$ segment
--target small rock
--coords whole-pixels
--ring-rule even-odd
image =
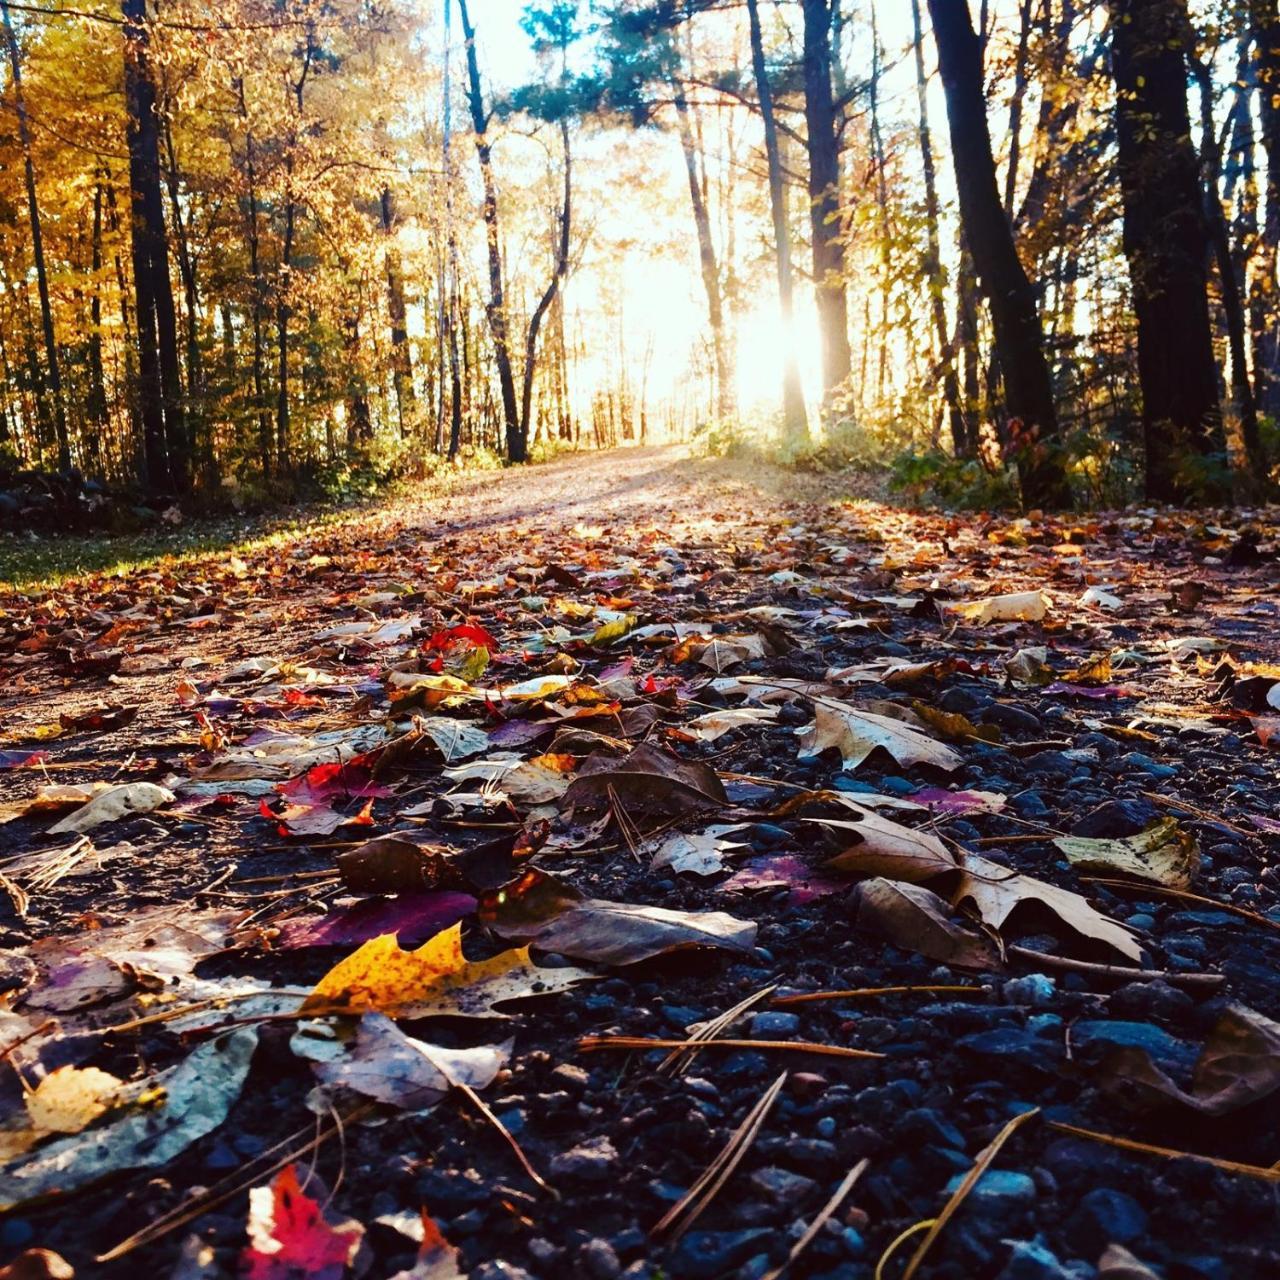
[[[550,1169],[552,1176],[587,1182],[601,1182],[608,1179],[618,1158],[617,1151],[607,1137],[598,1137],[583,1143],[557,1156],[551,1162]]]
[[[1054,750],[1043,750],[1029,757],[1025,762],[1028,773],[1069,777],[1075,771],[1076,763],[1063,752]]]
[[[607,1240],[597,1238],[589,1241],[578,1250],[576,1262],[577,1273],[592,1280],[616,1280],[622,1269],[616,1252],[613,1247]]]
[[[1024,819],[1032,821],[1047,818],[1051,812],[1039,792],[1033,789],[1029,789],[1016,794],[1011,799],[1010,803],[1017,814]]]
[[[1054,1253],[1038,1237],[1031,1241],[1011,1241],[1012,1252],[1008,1262],[999,1275],[998,1280],[1074,1280],[1076,1272],[1066,1269]]]
[[[818,1185],[814,1180],[788,1171],[779,1167],[773,1166],[755,1171],[749,1178],[750,1185],[760,1194],[780,1205],[793,1205],[807,1197]]]
[[[1075,823],[1071,830],[1072,835],[1090,838],[1123,838],[1140,833],[1159,813],[1152,804],[1139,800],[1115,800],[1107,802],[1093,810]]]
[[[990,694],[971,686],[958,686],[947,689],[937,700],[937,704],[941,710],[951,713],[956,713],[968,716],[983,709],[992,701]]]
[[[482,1264],[470,1273],[471,1280],[534,1280],[525,1269],[504,1261],[491,1261]]]
[[[1034,1181],[1028,1174],[1010,1170],[988,1169],[981,1177],[966,1198],[962,1209],[988,1217],[1001,1217],[1013,1214],[1032,1205],[1038,1192]],[[946,1185],[946,1195],[950,1196],[958,1189],[966,1174],[957,1174]]]
[[[700,1231],[687,1233],[668,1257],[671,1274],[690,1280],[712,1280],[731,1268],[736,1267],[774,1235],[772,1231],[762,1228],[738,1231]]]
[[[1141,1236],[1147,1230],[1148,1216],[1140,1204],[1132,1197],[1123,1192],[1099,1186],[1086,1194],[1068,1223],[1068,1234],[1073,1243],[1086,1253],[1097,1254],[1110,1243],[1127,1243]]]
[[[962,1134],[942,1113],[932,1108],[920,1108],[909,1113],[899,1122],[894,1131],[895,1138],[904,1144],[913,1147],[932,1145],[963,1150],[966,1144]]]
[[[886,776],[881,781],[881,790],[887,794],[900,797],[905,797],[911,795],[918,789],[916,784],[907,779],[896,776]]]
[[[589,1072],[580,1066],[570,1063],[561,1063],[551,1073],[551,1078],[560,1084],[576,1090],[586,1089],[590,1079]]]
[[[796,1014],[780,1011],[769,1011],[755,1014],[750,1021],[750,1037],[758,1039],[779,1039],[794,1035],[799,1031],[801,1023],[800,1017]]]
[[[1197,1056],[1197,1048],[1176,1038],[1152,1023],[1127,1021],[1115,1019],[1084,1019],[1073,1024],[1071,1036],[1073,1048],[1077,1053],[1085,1053],[1096,1048],[1105,1051],[1118,1047],[1144,1049],[1159,1064],[1169,1064],[1178,1069],[1190,1070]]]
[[[1120,763],[1139,770],[1151,777],[1159,779],[1167,779],[1177,776],[1177,769],[1172,766],[1161,764],[1140,752],[1128,752],[1120,758]]]
[[[1038,735],[1044,731],[1040,718],[1024,708],[1007,703],[995,702],[985,708],[980,715],[981,723],[993,725],[1013,734]]]
[[[1006,981],[1003,986],[1002,994],[1008,1004],[1022,1006],[1041,1006],[1051,1003],[1056,993],[1056,987],[1053,978],[1043,974],[1034,973]]]

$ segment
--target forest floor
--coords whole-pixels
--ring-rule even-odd
[[[953,518],[849,499],[841,481],[692,458],[676,448],[593,454],[458,481],[449,495],[348,517],[258,546],[0,596],[0,983],[10,1007],[0,1011],[0,1277],[72,1275],[22,1252],[51,1249],[80,1277],[658,1278],[805,1277],[899,1280],[1245,1280],[1280,1274],[1280,606],[1280,511]]]

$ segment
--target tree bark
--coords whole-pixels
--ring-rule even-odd
[[[849,380],[851,369],[843,236],[840,201],[839,149],[832,89],[832,0],[803,0],[803,67],[814,288],[821,337],[824,401]]]
[[[1004,373],[1006,406],[1012,429],[1015,419],[1020,425],[1018,460],[1024,502],[1032,506],[1062,507],[1070,504],[1070,493],[1061,461],[1056,452],[1058,429],[1052,388],[1034,292],[1019,259],[999,193],[985,107],[981,45],[972,25],[967,0],[929,0],[947,106],[961,217],[965,238],[990,308],[996,351]]]
[[[673,85],[674,101],[698,245],[701,274],[708,303],[708,316],[716,378],[716,416],[723,423],[731,422],[736,413],[736,399],[732,364],[729,354],[718,260],[711,230],[710,218],[699,173],[696,145],[689,117],[689,108],[683,85],[677,80]]]
[[[521,394],[520,419],[520,438],[526,445],[530,437],[531,398],[536,365],[538,336],[544,316],[556,298],[568,270],[571,228],[572,169],[569,125],[567,117],[562,116],[559,125],[563,155],[563,181],[555,263],[552,275],[530,318],[526,339]]]
[[[139,350],[139,396],[148,484],[155,490],[186,489],[188,454],[177,345],[176,317],[168,265],[160,171],[156,92],[147,59],[148,35],[145,24],[145,0],[122,0],[125,65],[124,79],[130,176],[131,235]]]
[[[468,71],[468,100],[483,186],[483,219],[486,231],[489,283],[489,299],[486,311],[494,347],[494,357],[499,379],[507,455],[510,461],[519,463],[527,460],[527,440],[522,434],[510,350],[503,282],[500,234],[496,187],[476,52],[475,29],[470,20],[467,0],[458,0],[459,12],[464,38]]]
[[[1257,325],[1255,331],[1255,372],[1256,398],[1260,411],[1274,420],[1280,420],[1280,290],[1277,286],[1277,270],[1280,265],[1280,4],[1275,0],[1249,0],[1262,142],[1267,162],[1263,202],[1262,233],[1256,277]]]
[[[86,437],[89,455],[95,469],[100,469],[102,432],[108,422],[108,406],[103,362],[101,276],[103,261],[102,246],[104,181],[101,177],[94,187],[90,268],[91,274],[90,331],[88,339],[89,388],[86,400],[86,417],[89,427]]]
[[[1138,334],[1138,358],[1146,463],[1146,496],[1160,502],[1214,496],[1222,487],[1203,466],[1225,456],[1206,284],[1206,264],[1209,245],[1196,155],[1191,142],[1186,90],[1188,21],[1183,0],[1111,0],[1112,71],[1116,86],[1117,155],[1123,204],[1123,243],[1129,266]]]
[[[1201,143],[1200,158],[1204,191],[1205,218],[1210,242],[1219,277],[1220,297],[1230,356],[1231,393],[1239,423],[1247,468],[1252,475],[1261,478],[1264,466],[1254,394],[1248,368],[1248,327],[1242,283],[1233,254],[1219,186],[1223,164],[1221,147],[1214,120],[1212,67],[1191,50],[1189,61],[1199,90],[1201,121]]]
[[[764,55],[758,0],[747,0],[753,69],[763,126],[768,172],[779,294],[785,338],[783,381],[783,421],[785,437],[790,447],[805,447],[809,441],[808,424],[794,343],[793,277],[790,250],[790,239],[776,124],[773,108],[772,91]]]
[[[385,259],[388,307],[391,334],[393,379],[400,432],[405,437],[412,419],[415,400],[412,361],[406,325],[406,305],[400,259],[393,240],[395,220],[393,196],[389,187],[384,186],[380,198],[381,221],[387,244]]]
[[[48,387],[52,405],[59,470],[68,470],[70,466],[70,451],[60,366],[51,305],[36,184],[29,123],[22,83],[20,51],[12,24],[7,0],[0,0],[0,8],[8,47],[20,144],[23,157],[25,187],[40,308]]]
[[[923,270],[930,296],[930,306],[953,451],[958,458],[972,456],[976,449],[976,431],[971,432],[961,405],[954,346],[948,333],[945,300],[946,280],[941,261],[939,224],[940,216],[935,165],[928,110],[920,0],[911,0],[918,111],[917,129],[925,189],[926,240]]]

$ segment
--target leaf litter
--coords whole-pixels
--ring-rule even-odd
[[[532,521],[506,498],[502,541],[393,516],[318,533],[254,560],[160,568],[1,602],[0,661],[19,701],[0,752],[6,787],[1,868],[29,899],[10,931],[6,1196],[36,1222],[37,1240],[83,1262],[86,1249],[37,1202],[83,1188],[92,1244],[108,1253],[140,1219],[107,1211],[103,1177],[131,1188],[173,1168],[188,1186],[216,1181],[193,1163],[297,1135],[311,1108],[374,1108],[319,1144],[232,1192],[242,1232],[215,1227],[199,1275],[357,1274],[458,1275],[490,1259],[495,1230],[535,1276],[534,1231],[555,1243],[558,1273],[588,1273],[567,1232],[596,1220],[624,1268],[640,1255],[617,1222],[650,1226],[663,1212],[649,1186],[691,1187],[699,1171],[663,1127],[698,1112],[708,1159],[761,1097],[777,1047],[890,1051],[847,1066],[795,1070],[795,1106],[826,1105],[836,1132],[920,1125],[941,1105],[971,1151],[1026,1097],[1067,1110],[1083,1132],[1122,1127],[1159,1139],[1152,1103],[1220,1119],[1214,1151],[1252,1169],[1275,1162],[1242,1116],[1275,1098],[1274,999],[1254,917],[1275,911],[1273,782],[1265,764],[1277,694],[1264,560],[1233,567],[1218,552],[1224,533],[1142,510],[1100,518],[960,518],[756,499],[703,525],[661,480],[610,524]],[[604,1068],[575,1059],[580,1030],[660,1043],[779,982],[788,990],[883,990],[883,1017],[807,1012],[803,1029],[731,1027],[723,1054],[699,1056],[693,1093],[645,1095],[648,1055]],[[853,1163],[821,1146],[804,1111],[768,1120],[733,1186],[752,1214],[737,1224],[724,1197],[705,1211],[713,1236],[791,1222],[772,1190],[785,1166],[823,1185],[800,1217],[810,1220]],[[925,1159],[892,1166],[872,1148],[862,1186],[893,1186],[853,1212],[878,1249],[923,1217],[940,1187]],[[441,1195],[443,1234],[401,1182],[388,1192],[420,1234],[397,1253],[370,1200],[389,1148],[407,1152],[395,1114],[429,1126],[423,1196]],[[1212,1023],[1150,983],[1123,983],[1136,965],[1225,984],[1232,1004]],[[1045,1193],[1034,1221],[1061,1257],[1073,1256],[1071,1187]],[[1071,1065],[1071,1021],[1113,1027],[1112,1057]],[[522,1146],[560,1171],[562,1201],[533,1203]],[[448,1180],[468,1170],[496,1192],[488,1202],[450,1200]],[[1073,1071],[1097,1071],[1117,1114],[1077,1095]],[[352,1161],[333,1199],[301,1169]],[[599,1182],[578,1171],[608,1157],[602,1137],[633,1153]],[[1196,807],[1173,820],[1142,797],[1167,787]],[[813,1265],[839,1265],[829,1224],[805,1246]],[[924,1096],[861,1097],[898,1076],[917,1082]],[[948,971],[973,996],[923,1004]],[[1031,1126],[1013,1144],[1027,1168],[1046,1155]],[[1129,1247],[1163,1265],[1175,1246],[1141,1237]],[[112,850],[57,838],[102,826]],[[491,1095],[493,1120],[478,1121],[467,1089]],[[1162,1194],[1140,1162],[1124,1185]],[[602,1204],[616,1182],[629,1207]]]

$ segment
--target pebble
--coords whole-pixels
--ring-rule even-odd
[[[773,1231],[761,1228],[736,1231],[697,1231],[686,1234],[668,1256],[668,1264],[672,1275],[690,1280],[712,1280],[742,1262],[774,1235]]]
[[[1034,973],[1006,981],[1003,985],[1002,994],[1006,1002],[1011,1005],[1035,1007],[1052,1003],[1056,993],[1056,986],[1053,978],[1039,973]]]
[[[1125,923],[1134,929],[1147,932],[1155,928],[1156,922],[1154,916],[1144,912],[1138,912],[1126,918]]]
[[[620,1275],[622,1267],[613,1245],[607,1240],[596,1238],[588,1242],[579,1249],[576,1261],[577,1273],[592,1280],[615,1280]]]
[[[35,1232],[31,1223],[24,1219],[19,1218],[7,1220],[0,1228],[0,1244],[7,1248],[21,1248],[29,1243],[34,1238]]]
[[[894,1137],[904,1145],[914,1147],[933,1145],[962,1150],[966,1144],[963,1135],[940,1111],[932,1108],[920,1108],[909,1113],[899,1122],[894,1131]]]
[[[1034,789],[1022,791],[1011,797],[1011,806],[1019,816],[1025,819],[1032,820],[1042,819],[1050,816],[1051,811],[1040,794]]]
[[[988,1169],[981,1177],[966,1198],[962,1209],[989,1217],[1005,1216],[1030,1206],[1036,1200],[1037,1190],[1034,1180],[1027,1174],[1010,1170]],[[947,1184],[945,1192],[947,1196],[954,1194],[966,1175],[957,1173]]]
[[[1090,838],[1121,838],[1137,834],[1153,819],[1159,816],[1155,807],[1147,802],[1139,800],[1111,800],[1097,807],[1075,823],[1071,830],[1072,835]]]
[[[799,1015],[781,1011],[768,1011],[755,1014],[750,1021],[750,1037],[758,1039],[779,1039],[793,1036],[800,1030],[801,1022]]]
[[[504,1261],[491,1261],[482,1264],[477,1268],[470,1272],[471,1280],[534,1280],[529,1272],[522,1268]]]
[[[607,1137],[599,1137],[587,1141],[553,1158],[550,1169],[553,1176],[586,1182],[602,1182],[609,1178],[618,1157],[617,1151]]]
[[[996,1280],[1077,1280],[1081,1273],[1074,1267],[1068,1269],[1039,1237],[1031,1241],[1011,1241],[1011,1255],[1005,1267],[999,1274]]]
[[[1037,735],[1043,732],[1042,722],[1037,716],[1021,707],[1006,703],[994,702],[983,709],[980,717],[981,723],[993,725],[1015,734]]]
[[[886,776],[881,781],[881,790],[887,794],[902,797],[911,795],[918,789],[916,784],[907,779],[896,776]]]
[[[1166,779],[1177,776],[1178,770],[1173,766],[1161,764],[1140,752],[1129,752],[1119,758],[1121,763],[1140,770],[1153,778]]]
[[[1085,1253],[1097,1254],[1112,1242],[1125,1244],[1141,1236],[1147,1229],[1148,1215],[1139,1203],[1126,1193],[1106,1187],[1098,1187],[1085,1194],[1068,1224],[1068,1236]]]
[[[958,686],[947,689],[937,700],[938,707],[945,712],[968,715],[981,710],[992,702],[991,695],[985,691],[971,686]]]
[[[1043,750],[1029,757],[1025,762],[1028,773],[1054,775],[1068,777],[1073,773],[1076,767],[1076,762],[1072,760],[1063,752],[1055,750]]]
[[[776,1166],[772,1166],[755,1171],[749,1178],[750,1184],[755,1191],[777,1204],[790,1205],[805,1199],[818,1185],[814,1180]]]
[[[1176,1066],[1190,1068],[1197,1057],[1197,1049],[1151,1023],[1110,1019],[1083,1019],[1072,1026],[1072,1045],[1077,1052],[1086,1051],[1095,1046],[1108,1050],[1113,1047],[1135,1047],[1147,1051],[1157,1063],[1170,1063]]]

